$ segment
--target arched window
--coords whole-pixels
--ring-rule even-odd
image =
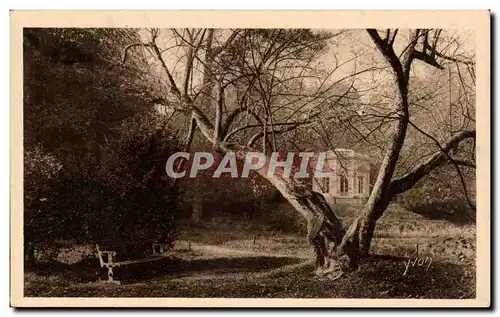
[[[358,194],[363,194],[364,192],[364,177],[362,176],[358,176]]]
[[[343,194],[347,194],[349,191],[349,184],[347,176],[345,174],[341,174],[340,177],[340,193]]]
[[[329,193],[330,185],[330,179],[328,177],[324,177],[326,178],[323,178],[323,187],[322,189],[323,193]]]

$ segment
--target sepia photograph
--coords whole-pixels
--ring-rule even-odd
[[[358,307],[367,306],[486,307],[490,305],[490,17],[489,11],[349,12],[125,12],[15,12],[11,12],[12,33],[11,200],[11,285],[13,306],[116,306],[191,307],[195,306]]]

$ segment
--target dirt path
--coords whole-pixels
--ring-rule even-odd
[[[222,257],[229,258],[256,257],[264,257],[287,258],[291,258],[310,259],[303,255],[292,256],[288,254],[284,254],[252,251],[237,250],[233,248],[224,247],[212,245],[198,243],[192,242],[185,240],[180,240],[177,244],[181,246],[181,250],[190,243],[191,247],[191,251],[202,254],[204,258],[218,258]]]
[[[277,275],[283,274],[286,272],[300,270],[304,267],[312,265],[313,261],[307,257],[301,256],[293,256],[285,254],[238,250],[231,248],[192,242],[185,240],[179,240],[174,249],[182,251],[187,251],[190,244],[190,261],[194,262],[198,261],[206,263],[203,269],[187,272],[183,272],[175,277],[172,281],[183,282],[194,280],[235,280],[267,278]],[[217,263],[215,267],[212,263]]]

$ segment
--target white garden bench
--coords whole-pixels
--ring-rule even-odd
[[[108,241],[96,243],[97,256],[100,262],[100,268],[106,271],[105,273],[107,277],[106,282],[119,283],[116,279],[114,269],[118,267],[155,261],[165,258],[169,245],[152,241]]]

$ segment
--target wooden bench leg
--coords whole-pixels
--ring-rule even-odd
[[[153,251],[153,255],[158,256],[156,255],[160,255],[165,252],[165,248],[163,244],[155,243],[152,246]]]
[[[97,243],[96,246],[98,253],[98,257],[100,261],[101,271],[101,281],[118,284],[120,284],[120,282],[115,280],[114,278],[114,274],[113,269],[115,265],[114,262],[114,258],[116,255],[116,251],[104,251],[100,250],[99,246]],[[107,275],[107,279],[104,279],[104,275]]]
[[[121,284],[120,281],[114,279],[114,275],[113,266],[107,266],[108,271],[107,273],[108,279],[104,282],[116,284]]]
[[[152,247],[153,249],[153,255],[161,255],[167,251],[168,249],[167,245],[162,243],[154,243]]]
[[[114,281],[113,276],[113,267],[108,267],[108,281],[110,282]]]

